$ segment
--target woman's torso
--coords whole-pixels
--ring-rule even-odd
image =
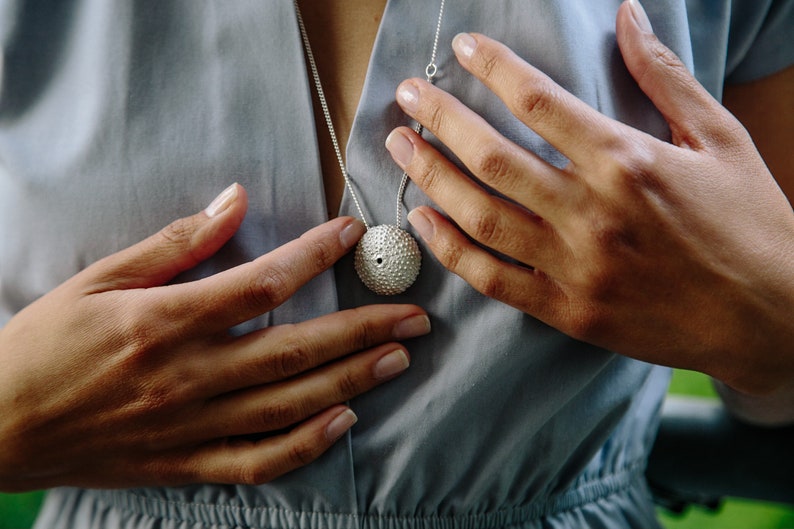
[[[53,7],[34,2],[4,2],[0,40],[5,59],[0,107],[0,321],[95,260],[138,241],[175,218],[194,212],[232,180],[248,189],[250,208],[240,232],[218,255],[181,279],[190,280],[254,258],[327,219],[310,86],[291,0],[214,2],[157,1],[126,3],[78,0]],[[239,332],[376,302],[412,302],[429,310],[434,328],[432,335],[408,343],[413,365],[406,375],[351,402],[360,423],[319,461],[262,487],[212,486],[96,492],[65,489],[53,493],[40,523],[55,527],[80,526],[159,527],[501,527],[564,526],[605,524],[649,526],[655,522],[641,475],[668,377],[665,371],[575,341],[516,310],[482,296],[445,270],[426,252],[418,282],[403,295],[385,299],[368,292],[356,278],[349,256],[276,310],[240,328]],[[608,115],[664,138],[667,126],[632,81],[620,59],[613,30],[618,1],[448,0],[441,31],[437,84],[479,112],[507,136],[559,166],[566,160],[507,113],[499,101],[455,63],[448,44],[459,31],[478,31],[503,41],[576,95]],[[430,56],[438,3],[390,0],[382,20],[347,149],[348,168],[364,210],[375,223],[393,223],[400,174],[382,145],[390,129],[407,122],[392,100],[395,86],[406,77],[421,76]],[[645,5],[661,38],[692,65],[692,47],[686,6],[677,0],[663,0]],[[429,201],[410,185],[404,198],[407,210]],[[340,214],[356,215],[348,192],[344,192]],[[716,17],[716,34],[728,19]],[[718,71],[704,81],[717,85]]]

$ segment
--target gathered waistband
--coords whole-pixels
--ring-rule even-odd
[[[575,509],[625,491],[634,486],[644,486],[643,464],[635,463],[611,474],[594,479],[546,500],[489,512],[442,516],[434,515],[420,516],[401,516],[373,513],[340,513],[297,511],[276,507],[250,507],[207,503],[185,502],[148,497],[131,491],[94,491],[99,501],[110,507],[141,516],[190,524],[213,525],[262,529],[269,528],[295,527],[311,529],[480,529],[514,527],[521,527],[541,518]]]

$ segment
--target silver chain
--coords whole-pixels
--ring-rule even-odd
[[[353,186],[343,158],[340,146],[335,131],[315,60],[313,55],[308,36],[297,0],[293,0],[295,10],[303,43],[323,114],[337,159],[345,184],[351,196],[362,221],[368,230],[370,227]],[[438,72],[436,61],[438,44],[445,5],[445,0],[441,0],[430,61],[425,69],[426,80],[432,84]],[[402,224],[402,207],[403,199],[408,180],[408,174],[403,172],[397,196],[396,223],[398,227]],[[418,134],[422,134],[423,127],[418,122],[413,129]]]

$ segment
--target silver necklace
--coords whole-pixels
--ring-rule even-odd
[[[353,186],[342,155],[320,80],[319,75],[297,0],[293,0],[304,48],[329,134],[346,187],[367,230],[357,245],[354,259],[356,272],[361,280],[370,290],[380,295],[394,295],[402,293],[412,285],[418,276],[421,265],[421,252],[416,241],[408,232],[401,228],[403,196],[408,182],[408,175],[403,172],[397,195],[396,224],[384,224],[370,227]],[[436,60],[438,43],[444,10],[445,0],[441,0],[432,48],[431,59],[425,70],[426,80],[432,83],[438,71]],[[418,134],[422,134],[422,126],[418,124],[413,128]]]

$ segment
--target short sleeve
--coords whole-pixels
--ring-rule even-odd
[[[739,83],[752,81],[772,74],[794,64],[794,0],[733,0],[732,7],[725,83]]]

